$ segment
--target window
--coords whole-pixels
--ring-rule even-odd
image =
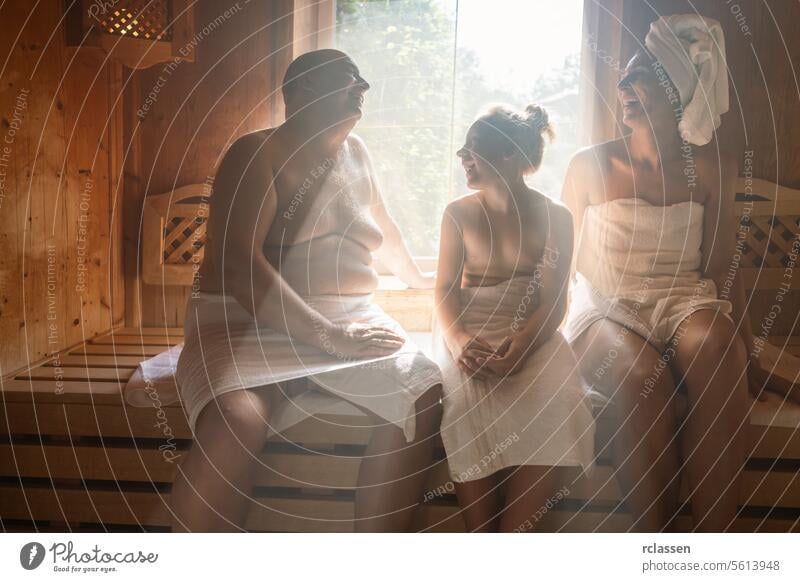
[[[558,197],[565,170],[577,143],[579,65],[583,2],[559,0],[336,0],[336,46],[351,55],[372,87],[367,96],[364,117],[356,130],[369,146],[390,212],[398,222],[415,256],[422,257],[438,254],[438,234],[443,209],[450,199],[468,192],[460,165],[454,156],[478,111],[489,103],[502,102],[521,108],[533,101],[547,107],[557,133],[556,142],[546,147],[542,168],[530,178],[531,185],[553,197]]]

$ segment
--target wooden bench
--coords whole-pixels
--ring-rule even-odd
[[[162,407],[175,438],[170,444],[157,424],[156,408],[133,408],[122,401],[121,390],[140,360],[156,354],[183,339],[179,329],[122,329],[94,339],[51,362],[18,374],[3,385],[0,461],[0,512],[6,529],[144,530],[163,531],[169,527],[168,495],[177,467],[161,451],[173,445],[180,456],[191,446],[191,437],[180,405]],[[255,531],[350,531],[358,464],[370,435],[366,418],[347,412],[310,419],[271,439],[263,451],[247,527]],[[736,527],[743,531],[792,531],[800,528],[800,431],[790,423],[798,417],[798,405],[779,406],[777,397],[756,406],[748,435],[751,450],[742,497],[743,512]],[[625,531],[631,524],[611,467],[603,457],[590,480],[580,479],[569,487],[570,495],[542,519],[542,528],[570,531]],[[428,490],[435,493],[420,511],[419,528],[434,531],[459,531],[463,528],[442,459],[431,472]],[[791,351],[800,354],[800,339],[792,338]]]
[[[171,457],[184,454],[191,447],[191,437],[181,405],[137,409],[123,402],[122,389],[140,361],[182,341],[182,329],[116,329],[1,382],[0,393],[0,517],[5,531],[168,531],[170,522],[169,493],[177,468]],[[352,531],[354,489],[361,456],[370,437],[367,419],[344,406],[343,411],[309,419],[270,440],[263,451],[246,527],[253,531]],[[744,477],[737,531],[800,531],[800,406],[783,402],[773,394],[767,403],[755,403],[748,432],[750,457]],[[800,217],[800,193],[760,183],[758,200],[741,197],[739,205],[754,203],[748,213],[758,218],[741,265],[748,281],[762,289],[777,287],[782,280],[786,254],[792,252],[791,242],[786,243],[786,230],[796,233]],[[569,485],[569,495],[541,518],[540,529],[567,531],[626,531],[632,523],[608,459],[603,453],[591,479],[581,478]],[[416,527],[422,531],[460,531],[464,530],[440,445],[437,464],[433,468]],[[429,295],[419,294],[408,302],[403,292],[386,290],[379,299],[410,329],[426,329],[432,303]],[[800,356],[800,337],[771,337],[771,341]],[[597,450],[602,452],[610,426],[599,426]],[[175,439],[167,440],[157,423],[166,420]],[[691,524],[684,506],[680,526]],[[170,277],[188,274],[172,269]],[[191,256],[185,264],[191,271]]]

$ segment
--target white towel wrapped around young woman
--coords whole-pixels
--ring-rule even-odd
[[[504,468],[523,465],[592,467],[594,455],[594,424],[589,394],[580,377],[576,358],[561,334],[557,332],[527,359],[517,374],[480,380],[461,370],[446,346],[439,325],[434,324],[434,358],[443,370],[444,414],[441,429],[442,438],[447,454],[451,478],[457,482],[477,480]],[[468,333],[479,335],[496,349],[510,333],[515,321],[521,326],[533,312],[531,294],[536,292],[536,283],[530,276],[521,276],[496,285],[460,289],[463,312],[460,319]]]
[[[273,412],[269,420],[272,431],[282,430],[307,417],[340,405],[343,400],[370,412],[402,429],[408,442],[413,439],[415,431],[415,401],[429,389],[442,381],[439,369],[409,338],[400,325],[375,304],[373,294],[347,295],[324,295],[302,298],[314,309],[334,324],[365,323],[389,328],[407,339],[399,351],[385,357],[354,359],[343,357],[294,340],[284,334],[267,327],[258,327],[249,312],[231,295],[201,292],[193,295],[187,302],[184,324],[184,347],[179,358],[176,374],[184,407],[193,431],[200,412],[218,396],[233,391],[264,386],[273,392]]]

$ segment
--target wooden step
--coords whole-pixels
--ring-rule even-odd
[[[168,349],[167,347],[160,345],[142,345],[138,344],[132,345],[123,345],[119,344],[113,345],[87,343],[69,351],[69,355],[127,355],[140,357],[142,359],[156,356]]]
[[[183,341],[183,337],[154,335],[113,335],[99,336],[88,343],[95,345],[138,346],[164,346],[164,350]]]
[[[61,356],[57,363],[64,367],[78,367],[99,368],[103,367],[114,368],[136,368],[144,358],[136,356],[120,355],[70,355]],[[56,365],[56,361],[52,360],[43,364],[46,367],[52,367]]]
[[[140,408],[124,407],[119,404],[66,404],[22,402],[5,402],[0,404],[0,435],[39,435],[73,439],[81,437],[122,438],[151,438],[160,439],[165,437],[165,430],[179,439],[192,439],[185,415],[179,405],[163,407],[167,425],[157,426],[165,421],[157,417],[157,410],[153,408]]]
[[[23,380],[52,381],[60,380],[65,381],[79,381],[104,382],[109,381],[126,383],[133,373],[133,369],[129,368],[88,367],[63,367],[61,370],[56,367],[43,366],[18,373],[14,379]]]

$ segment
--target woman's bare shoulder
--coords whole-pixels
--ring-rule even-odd
[[[614,140],[585,147],[578,150],[571,159],[567,172],[566,182],[570,190],[577,189],[583,191],[591,190],[597,183],[602,183],[604,178],[613,168],[617,160],[627,158],[627,143],[624,137]]]
[[[448,203],[445,209],[445,212],[452,215],[456,218],[465,218],[481,210],[481,203],[479,199],[478,193],[470,193],[458,197]]]

